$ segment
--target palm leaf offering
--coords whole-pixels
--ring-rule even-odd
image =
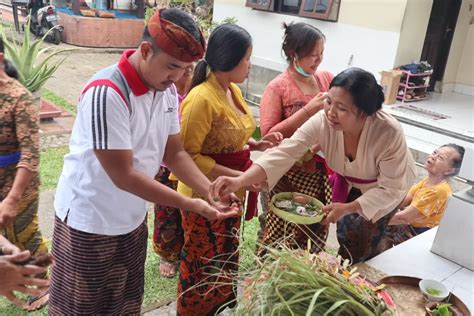
[[[318,200],[313,197],[301,193],[283,192],[273,195],[270,206],[273,212],[278,216],[290,222],[298,224],[305,224],[307,225],[319,222],[326,216],[322,211],[323,204]]]
[[[316,254],[301,250],[292,250],[284,247],[280,249],[268,248],[268,253],[257,266],[246,274],[242,281],[243,293],[237,303],[234,315],[375,315],[391,315],[395,312],[387,306],[392,303],[387,293],[382,290],[384,286],[377,286],[361,277],[355,268],[351,268],[348,260],[343,260],[340,256],[336,257],[323,252]],[[388,299],[387,304],[383,298]]]
[[[316,216],[319,212],[321,208],[319,206],[304,202],[298,202],[293,199],[279,199],[274,202],[275,206],[283,210],[304,216]]]

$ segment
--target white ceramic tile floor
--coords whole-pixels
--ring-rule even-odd
[[[443,144],[453,142],[466,147],[474,147],[472,140],[474,137],[474,97],[472,96],[455,93],[431,93],[429,99],[417,102],[408,102],[404,103],[398,102],[392,105],[384,106],[385,110],[395,116],[413,121],[417,124],[423,124],[440,131],[440,132],[433,131],[422,127],[412,125],[410,122],[402,122],[401,124],[407,137],[408,146],[417,150],[428,153],[437,147]],[[442,134],[442,130],[456,133],[472,138],[463,140],[454,137]],[[425,114],[411,110],[406,110],[400,106],[412,106],[422,111],[431,111],[435,115]],[[448,118],[442,119],[435,119],[436,114],[448,116]]]
[[[457,93],[447,92],[442,94],[432,92],[427,100],[415,102],[397,103],[386,107],[391,113],[409,118],[430,125],[473,137],[474,135],[474,96],[471,96]],[[406,111],[401,108],[396,108],[402,105],[411,106],[419,109],[433,112],[448,116],[448,118],[435,120],[428,115],[424,115],[413,111]]]

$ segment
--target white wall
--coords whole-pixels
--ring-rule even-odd
[[[424,0],[342,0],[340,9],[338,22],[345,24],[355,25],[380,30],[399,32],[404,17],[405,9],[407,2],[413,2],[426,1]],[[221,1],[229,1],[227,0],[218,0]]]
[[[455,83],[445,83],[442,88],[446,91],[452,91],[463,94],[474,96],[474,62],[473,58],[474,54],[474,24],[470,24],[468,30],[464,45],[463,51],[459,63],[458,70],[456,76]],[[471,23],[474,23],[474,19],[473,17]]]
[[[474,96],[474,65],[473,61],[474,57],[474,16],[471,16],[470,23],[468,31],[464,45],[463,52],[460,60],[458,69],[456,77],[456,82],[453,89],[456,92],[468,95]]]
[[[397,31],[379,30],[369,27],[346,24],[339,22],[335,23],[300,17],[269,12],[260,11],[245,7],[245,1],[228,1],[222,0],[214,2],[214,21],[219,21],[228,17],[236,17],[239,25],[245,28],[252,36],[254,45],[253,50],[252,63],[263,67],[281,71],[285,69],[287,65],[281,53],[281,49],[283,30],[280,26],[282,22],[300,21],[310,23],[316,26],[325,34],[327,39],[324,60],[320,68],[331,71],[335,74],[351,66],[363,68],[378,76],[379,71],[392,69],[395,61],[399,38],[402,18],[398,19],[400,24]],[[404,12],[404,5],[402,9],[398,4],[398,8]],[[352,55],[352,63],[349,63]],[[391,30],[396,28],[392,25]]]
[[[458,75],[459,69],[464,66],[460,63],[465,49],[465,44],[473,45],[473,43],[468,41],[468,34],[470,26],[474,19],[474,0],[463,0],[460,10],[448,58],[443,80],[443,85],[452,85],[458,83],[456,82]]]
[[[474,24],[470,24],[463,51],[458,70],[456,79],[456,83],[470,86],[474,86],[474,66],[473,62],[474,56]]]
[[[398,50],[394,66],[398,66],[420,60],[432,8],[433,0],[419,0],[413,1],[408,1],[405,11],[405,14],[402,25]]]

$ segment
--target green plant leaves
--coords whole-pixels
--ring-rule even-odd
[[[4,27],[0,26],[1,34],[4,44],[6,58],[13,62],[19,73],[21,83],[32,93],[40,90],[47,80],[53,76],[55,72],[68,56],[62,58],[58,57],[54,62],[51,58],[56,57],[60,54],[76,49],[60,49],[52,47],[41,48],[45,38],[53,29],[51,29],[41,38],[31,41],[30,36],[30,20],[29,18],[25,28],[22,43],[13,39],[9,39],[6,34]]]
[[[234,315],[303,315],[307,316],[320,315],[356,315],[379,316],[392,313],[383,301],[367,283],[353,281],[351,271],[356,275],[355,269],[351,269],[343,260],[323,253],[313,254],[307,251],[291,249],[282,245],[278,249],[266,247],[267,254],[257,262],[257,265],[246,272],[241,272],[242,285],[244,289],[242,297],[238,300]]]

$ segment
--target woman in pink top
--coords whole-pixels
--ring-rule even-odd
[[[333,78],[332,74],[326,71],[317,71],[318,67],[322,61],[325,43],[325,37],[320,30],[308,23],[298,23],[282,24],[285,30],[282,48],[288,62],[288,68],[269,83],[265,90],[260,103],[260,128],[263,136],[271,132],[281,132],[285,138],[291,137],[296,130],[312,116],[324,107],[323,99]],[[315,154],[320,149],[315,146],[306,156],[306,161],[295,164],[281,179],[270,193],[270,197],[278,192],[300,192],[317,198],[325,204],[330,202],[331,189],[324,160]],[[288,224],[264,206],[264,214],[260,217],[263,234],[261,240],[263,244],[271,244],[281,239],[285,235],[292,234],[296,243],[300,246],[306,247],[308,236],[321,247],[327,236],[327,226],[322,226],[318,224],[307,226]],[[265,201],[263,204],[267,207],[268,195],[261,194]]]

